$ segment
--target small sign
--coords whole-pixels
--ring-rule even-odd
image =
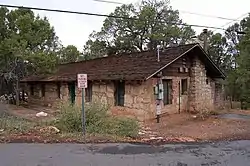
[[[161,113],[161,105],[156,105],[156,115],[160,115]]]
[[[77,76],[78,88],[87,88],[87,74],[78,74]]]

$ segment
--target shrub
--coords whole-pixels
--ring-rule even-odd
[[[72,105],[73,104],[63,104],[61,107],[61,111],[58,118],[55,122],[55,125],[63,131],[72,132],[80,132],[82,129],[82,120],[81,118],[82,116],[80,108]]]
[[[108,114],[108,108],[106,105],[102,105],[97,103],[92,103],[94,104],[87,105],[85,109],[86,113],[86,129],[88,133],[97,134],[109,134],[128,137],[136,137],[139,129],[139,126],[136,120],[128,118],[119,118],[113,117]],[[66,104],[61,107],[61,112],[55,124],[60,130],[67,132],[81,132],[82,130],[82,113],[81,108],[74,105]]]

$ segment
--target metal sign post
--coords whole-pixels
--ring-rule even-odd
[[[78,88],[81,89],[82,89],[82,120],[83,132],[84,137],[86,133],[86,119],[84,107],[84,91],[86,87],[87,89],[87,74],[78,74],[77,76]]]
[[[157,123],[160,123],[161,107],[159,100],[156,107],[156,115]]]

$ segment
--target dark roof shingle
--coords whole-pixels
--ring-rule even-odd
[[[91,80],[144,80],[154,73],[174,60],[181,55],[185,53],[196,46],[198,44],[188,44],[186,45],[182,45],[175,47],[171,47],[167,48],[163,51],[160,52],[160,62],[157,61],[157,51],[151,51],[134,53],[123,55],[114,55],[106,57],[94,59],[88,61],[84,61],[59,65],[58,69],[53,75],[45,77],[39,76],[35,76],[27,77],[22,80],[23,82],[30,81],[67,81],[76,80],[76,75],[79,73],[83,73],[88,74],[88,79]]]

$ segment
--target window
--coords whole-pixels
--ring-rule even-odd
[[[41,84],[41,89],[42,97],[45,97],[45,84]]]
[[[188,83],[187,79],[182,79],[181,82],[181,95],[186,95],[187,93]]]
[[[118,106],[124,106],[124,102],[125,90],[125,83],[123,80],[122,82],[118,81],[120,82],[115,82],[115,96],[114,94],[115,100],[115,105]]]
[[[61,88],[60,90],[61,86],[61,83],[59,82],[57,82],[57,92],[58,98],[61,98]]]
[[[206,84],[209,84],[209,80],[207,78],[206,80]]]
[[[34,94],[34,85],[31,84],[30,87],[30,95],[33,96]]]
[[[92,82],[88,81],[88,84],[86,89],[85,90],[85,101],[87,102],[91,102],[92,100]]]
[[[172,80],[170,79],[164,79],[163,82],[163,96],[164,94],[163,99],[164,105],[167,105],[172,104]]]

